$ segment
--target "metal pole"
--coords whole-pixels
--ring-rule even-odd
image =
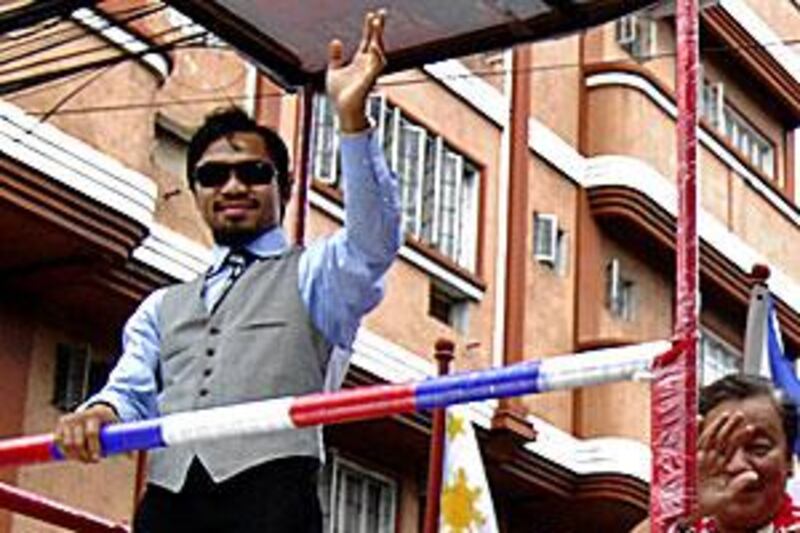
[[[446,423],[446,408],[437,408],[432,411],[433,419],[429,460],[425,518],[424,525],[424,533],[438,533],[439,528],[440,500],[442,481]],[[443,376],[449,374],[449,366],[454,357],[454,343],[445,339],[441,339],[436,342],[434,355],[438,364],[438,376]]]
[[[691,514],[696,504],[697,489],[696,456],[697,429],[696,425],[697,401],[696,361],[698,321],[698,297],[697,176],[697,78],[699,63],[699,13],[697,0],[677,0],[676,26],[677,48],[676,79],[677,102],[678,214],[676,233],[676,290],[675,335],[676,342],[686,342],[684,349],[672,362],[656,368],[651,400],[652,445],[651,530],[656,533],[674,532],[683,519]]]
[[[126,533],[130,530],[125,526],[74,508],[13,486],[0,483],[0,507],[51,524],[75,531],[97,533]]]

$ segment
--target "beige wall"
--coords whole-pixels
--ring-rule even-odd
[[[674,121],[645,95],[637,90],[627,87],[605,86],[589,90],[587,116],[587,156],[608,154],[627,155],[643,160],[658,171],[661,175],[673,180],[676,172]]]
[[[634,314],[630,321],[612,315],[607,309],[604,291],[597,302],[581,300],[580,305],[586,306],[596,314],[596,337],[581,337],[582,342],[599,344],[634,343],[670,338],[672,330],[672,282],[669,274],[658,272],[648,261],[632,253],[625,243],[600,233],[600,264],[595,265],[597,281],[601,287],[605,287],[605,267],[612,258],[618,259],[623,276],[634,281]],[[575,393],[575,433],[582,437],[613,436],[624,436],[645,441],[649,438],[649,385],[640,383],[621,383],[583,389]]]
[[[760,251],[790,276],[800,276],[800,256],[794,252],[791,245],[800,235],[800,226],[778,212],[775,205],[745,182],[745,178],[736,173],[716,154],[700,144],[699,157],[700,195],[702,207],[754,249]],[[626,87],[608,86],[589,91],[589,121],[588,150],[590,155],[621,154],[632,156],[648,163],[667,179],[674,180],[677,172],[675,150],[674,120],[659,108],[646,96],[638,90]],[[742,100],[742,107],[756,105]],[[753,117],[760,116],[754,110]],[[767,120],[762,112],[761,119]]]
[[[576,229],[577,190],[574,184],[540,161],[534,161],[529,167],[529,198],[531,210],[528,220],[529,235],[525,242],[526,252],[525,257],[529,265],[526,275],[525,359],[539,359],[573,352],[575,345],[575,271],[577,234]],[[558,216],[559,228],[565,232],[567,243],[567,263],[560,272],[533,259],[533,212],[550,213]],[[535,414],[567,431],[571,431],[573,423],[573,392],[564,391],[524,397],[524,404]]]
[[[134,169],[145,172],[149,169],[147,160],[151,110],[145,107],[113,111],[66,113],[67,110],[91,108],[101,103],[105,105],[136,105],[147,104],[153,101],[158,82],[153,72],[141,64],[134,61],[125,61],[110,68],[89,71],[78,76],[64,79],[45,85],[7,95],[2,98],[39,115],[58,108],[59,112],[47,118],[47,122],[67,131],[92,146],[111,155]],[[64,56],[78,53],[91,48],[106,46],[105,51],[79,56],[81,63],[117,55],[105,40],[92,36],[87,32],[86,37],[58,47],[53,55]],[[51,38],[41,37],[27,47],[6,47],[0,54],[0,60],[10,60],[10,56],[19,54],[27,48],[40,47],[65,37],[57,34]],[[63,61],[36,68],[24,68],[23,72],[27,75],[75,65],[77,60]],[[57,26],[55,30],[70,35],[84,30],[69,23]],[[22,70],[26,63],[13,63]],[[43,56],[37,55],[33,58],[40,61]]]
[[[530,81],[531,89],[530,113],[549,128],[573,146],[579,146],[579,102],[582,79],[582,73],[580,67],[580,37],[576,35],[556,40],[540,42],[533,46]]]
[[[800,8],[794,0],[779,1],[771,0],[743,0],[761,19],[769,25],[770,29],[778,35],[783,40],[787,41],[786,44],[796,52],[798,49],[796,41],[797,37],[797,29],[800,24]]]
[[[776,213],[774,207],[770,204],[759,194],[739,179],[733,179],[732,184],[734,202],[732,208],[732,228],[743,240],[762,253],[773,263],[779,266],[787,274],[795,280],[800,279],[800,255],[797,245],[800,240],[800,226],[783,215]]]

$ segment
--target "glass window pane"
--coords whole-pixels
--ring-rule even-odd
[[[335,120],[327,98],[322,96],[315,99],[312,126],[312,175],[317,178],[332,181],[335,176],[332,175],[333,169],[333,157],[336,157],[335,150]]]
[[[335,460],[335,489],[336,495],[331,518],[334,527],[329,530],[335,533],[393,533],[395,529],[395,500],[396,486],[391,482],[379,476],[340,460]]]
[[[353,532],[355,533],[361,531],[359,526],[361,514],[363,513],[363,499],[362,480],[349,473],[343,472],[343,486],[344,488],[342,496],[344,500],[342,507],[344,517],[342,533]]]
[[[422,130],[401,117],[400,134],[398,152],[398,158],[396,170],[400,183],[401,203],[403,214],[403,228],[405,232],[417,235],[417,209],[418,189],[420,185],[419,175],[420,161],[424,154],[420,152]]]
[[[456,230],[458,226],[457,214],[458,188],[459,176],[461,169],[461,157],[448,149],[443,152],[441,179],[441,194],[439,235],[436,243],[439,249],[446,255],[450,257],[455,257],[457,241]]]
[[[395,135],[395,115],[394,110],[390,105],[385,105],[383,112],[383,149],[388,163],[391,168],[395,169],[395,163],[392,158],[394,137]]]
[[[474,269],[474,265],[477,242],[477,196],[480,174],[478,168],[469,161],[464,160],[459,197],[459,208],[458,249],[456,253],[457,262],[462,266],[469,269]]]
[[[701,384],[706,385],[727,375],[737,373],[740,371],[742,360],[740,356],[737,352],[705,330],[701,330],[699,357],[700,373]]]
[[[434,238],[433,233],[434,220],[435,212],[436,176],[437,141],[434,136],[428,135],[426,138],[424,171],[420,228],[420,238],[427,242],[432,243]]]

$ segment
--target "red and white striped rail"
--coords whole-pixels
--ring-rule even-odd
[[[177,413],[150,420],[106,426],[101,432],[101,443],[104,456],[129,451],[164,447],[251,434],[261,434],[288,429],[369,419],[469,402],[580,387],[626,380],[650,369],[655,359],[673,353],[672,345],[667,340],[643,344],[558,357],[487,370],[448,375],[405,384],[383,385],[296,397],[286,397],[190,412]],[[64,459],[50,434],[0,440],[0,467]]]

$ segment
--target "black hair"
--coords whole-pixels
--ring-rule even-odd
[[[787,452],[791,458],[798,431],[797,424],[797,406],[784,392],[776,388],[770,380],[759,376],[745,375],[728,375],[700,389],[699,400],[699,414],[705,416],[718,405],[729,400],[744,400],[755,397],[765,396],[771,399],[781,419],[783,431],[786,438]]]
[[[291,189],[291,181],[289,173],[289,153],[285,143],[273,129],[259,124],[240,108],[233,106],[216,110],[207,116],[203,124],[192,137],[188,147],[186,172],[188,183],[191,189],[195,188],[194,172],[197,164],[209,146],[218,139],[238,132],[252,132],[258,134],[262,139],[276,169],[282,204],[289,200]]]

